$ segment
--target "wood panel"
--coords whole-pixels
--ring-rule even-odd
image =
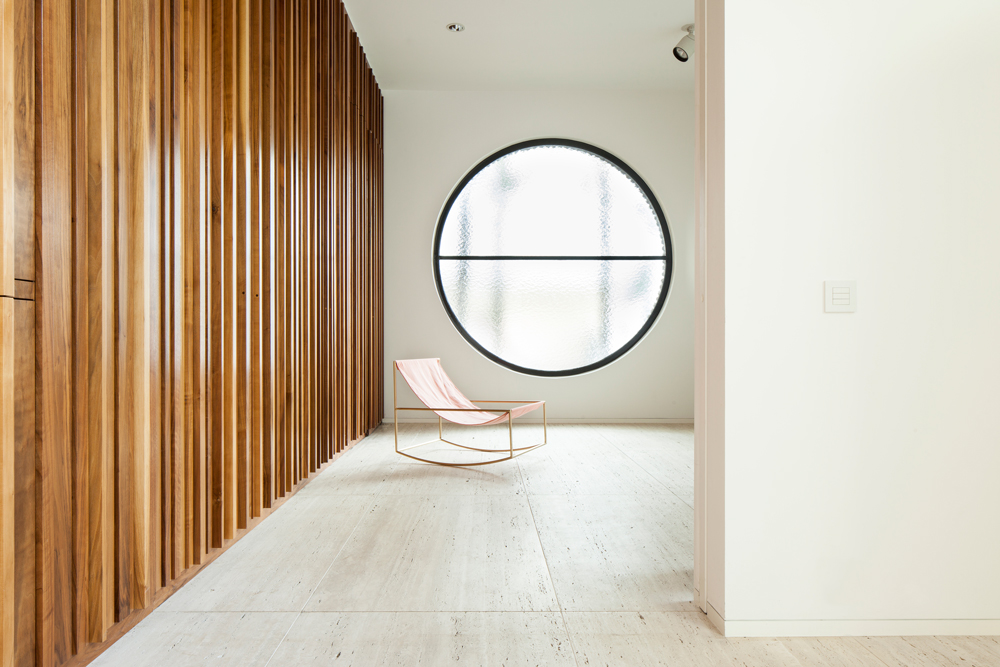
[[[342,4],[317,0],[0,0],[0,384],[0,666],[86,664],[381,421],[381,151],[381,94]]]
[[[115,357],[115,248],[116,138],[114,130],[115,54],[113,1],[109,0],[89,0],[77,29],[86,31],[81,40],[87,57],[76,62],[84,69],[78,73],[78,127],[77,184],[78,226],[76,232],[76,354],[77,412],[79,419],[77,434],[82,466],[86,464],[87,498],[86,532],[89,545],[85,582],[87,618],[78,625],[87,632],[87,641],[103,641],[114,621],[115,545]]]
[[[73,567],[72,494],[73,488],[71,448],[72,436],[71,305],[72,301],[73,137],[73,4],[71,0],[54,0],[41,5],[38,28],[45,42],[36,40],[37,85],[36,172],[36,296],[36,448],[37,468],[36,535],[36,653],[39,664],[46,667],[67,662],[75,651],[73,628]]]
[[[149,570],[150,466],[153,459],[150,402],[152,364],[150,315],[155,306],[150,287],[156,276],[149,261],[158,214],[154,193],[156,130],[153,110],[158,103],[155,87],[150,80],[154,69],[150,60],[150,42],[156,42],[146,0],[118,0],[118,102],[117,106],[118,152],[117,288],[118,332],[117,448],[118,538],[118,617],[123,619],[131,610],[144,608],[149,602]]]
[[[0,189],[0,296],[14,296],[14,280],[34,281],[34,130],[35,123],[34,112],[34,3],[30,0],[1,0],[0,5],[0,101]]]
[[[34,310],[34,272],[35,154],[34,131],[35,46],[34,42],[35,6],[30,0],[1,0],[0,5],[0,666],[33,664],[35,623],[34,570],[35,453],[34,446]]]
[[[15,626],[15,507],[15,449],[14,416],[15,346],[14,309],[15,301],[12,296],[0,296],[0,665],[6,666],[13,665]]]
[[[15,620],[13,644],[13,666],[24,667],[34,664],[36,644],[35,588],[36,546],[35,515],[36,489],[35,408],[35,303],[30,300],[14,300],[14,440],[15,444],[14,459],[15,488],[14,501],[14,606]]]

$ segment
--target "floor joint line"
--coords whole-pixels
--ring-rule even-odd
[[[528,506],[536,536],[549,579],[557,605],[575,666],[579,667],[579,663],[571,631],[566,620],[565,612],[561,603],[548,561],[535,518],[530,496],[524,477],[520,461],[515,461],[521,483],[525,493],[525,499]]]
[[[348,544],[362,522],[371,510],[373,506],[377,501],[382,492],[383,481],[379,485],[369,504],[364,512],[360,514],[359,518],[348,537],[347,537],[323,574],[318,580],[315,586],[308,596],[289,627],[286,631],[282,638],[276,645],[264,666],[268,667],[276,653],[287,637],[291,630],[301,617],[307,605],[326,577],[341,554]],[[365,437],[354,446],[359,445],[371,435]],[[333,470],[332,466],[326,470]],[[393,463],[393,468],[397,465]]]

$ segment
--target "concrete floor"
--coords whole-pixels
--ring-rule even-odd
[[[207,568],[93,663],[97,666],[274,665],[556,665],[687,666],[924,665],[1000,665],[1000,644],[993,638],[725,639],[692,604],[693,522],[693,432],[690,426],[612,425],[550,425],[549,445],[512,461],[479,468],[446,468],[418,463],[394,454],[391,424],[358,444]],[[401,447],[437,436],[435,426],[401,425]],[[506,427],[466,435],[476,443],[507,445]],[[541,426],[526,425],[517,437],[541,436]]]

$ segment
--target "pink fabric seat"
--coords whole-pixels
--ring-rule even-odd
[[[483,411],[471,401],[457,388],[444,371],[439,358],[398,360],[394,363],[407,384],[421,402],[444,419],[456,424],[473,426],[494,424],[506,421],[508,417],[507,411],[501,414]],[[515,418],[542,407],[543,401],[517,405],[519,406],[511,409],[511,416]]]

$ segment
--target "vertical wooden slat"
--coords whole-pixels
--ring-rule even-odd
[[[234,321],[232,329],[234,362],[233,371],[234,457],[233,470],[234,528],[246,528],[249,516],[249,456],[247,440],[248,396],[249,389],[248,366],[248,288],[249,239],[250,191],[248,180],[249,68],[249,13],[246,1],[234,2],[234,160],[235,194],[233,210],[233,240],[232,244]]]
[[[236,87],[236,0],[222,0],[221,21],[222,149],[222,230],[221,234],[222,276],[221,326],[222,334],[221,362],[222,368],[221,402],[222,440],[222,470],[221,479],[223,534],[221,539],[233,539],[235,532],[235,447],[236,443],[235,432],[235,346],[236,308],[234,291],[235,285],[235,234],[236,184],[235,145],[237,92]]]
[[[182,260],[183,296],[184,432],[184,460],[175,464],[178,471],[184,478],[184,515],[185,545],[182,569],[201,562],[209,543],[208,481],[207,450],[209,427],[206,417],[207,394],[206,379],[207,357],[207,331],[206,302],[209,286],[208,267],[209,186],[207,89],[210,79],[206,71],[207,41],[207,6],[203,0],[183,0],[183,64],[184,78],[182,116],[183,146],[181,160],[183,200],[181,214],[183,218]]]
[[[6,0],[5,14],[8,18],[2,41],[8,58],[3,70],[4,85],[12,105],[5,109],[3,132],[6,148],[1,160],[5,162],[3,187],[6,191],[4,209],[9,224],[13,223],[14,280],[35,281],[35,231],[36,109],[35,76],[36,72],[35,37],[36,23],[35,4],[29,0]]]
[[[172,427],[173,372],[171,358],[173,345],[171,339],[172,319],[172,245],[171,240],[174,213],[172,136],[174,127],[172,120],[172,63],[170,51],[173,23],[170,0],[154,5],[158,16],[157,62],[159,101],[157,110],[159,133],[157,147],[159,220],[157,241],[159,249],[157,259],[158,288],[154,296],[159,314],[158,325],[154,334],[160,347],[157,363],[160,374],[160,381],[154,384],[158,394],[151,397],[156,403],[159,453],[154,474],[155,506],[151,511],[151,558],[150,567],[153,595],[170,580],[167,572],[172,548],[170,526]]]
[[[18,300],[13,302],[14,314],[14,453],[14,501],[12,507],[14,514],[14,611],[13,664],[17,667],[28,667],[35,664],[36,650],[36,531],[35,527],[36,479],[35,418],[35,302],[28,300]]]
[[[301,407],[300,403],[301,333],[301,257],[302,199],[301,195],[302,155],[301,120],[301,87],[300,82],[302,59],[301,48],[300,11],[292,11],[289,22],[291,54],[289,58],[290,78],[290,151],[291,167],[289,176],[291,191],[289,225],[289,268],[290,274],[289,325],[289,379],[290,385],[288,389],[292,455],[289,462],[289,489],[300,480],[301,460]]]
[[[142,608],[150,604],[152,595],[160,588],[161,556],[161,497],[163,361],[162,335],[163,313],[163,236],[164,216],[163,177],[164,171],[163,156],[162,17],[161,3],[143,2],[144,18],[148,26],[145,55],[146,81],[144,101],[147,107],[147,153],[144,164],[146,189],[144,204],[146,294],[146,357],[143,363],[148,385],[148,413],[146,465],[146,506],[141,525],[145,532],[146,572]]]
[[[315,0],[305,0],[301,11],[302,37],[303,145],[304,151],[303,166],[304,170],[303,179],[302,257],[303,273],[301,341],[303,350],[301,384],[303,432],[303,460],[302,477],[306,479],[314,468],[313,454],[315,446],[313,399],[315,385],[314,378],[315,361],[313,344],[314,316],[314,285],[315,249],[314,245],[316,214],[315,181],[316,167],[314,120],[315,82],[315,46],[314,41],[315,19]]]
[[[151,156],[155,143],[155,125],[152,116],[156,92],[150,84],[150,48],[151,32],[149,5],[141,0],[118,0],[119,21],[118,108],[118,272],[119,395],[118,408],[119,542],[119,609],[121,614],[147,606],[149,591],[149,548],[150,474],[151,454],[147,444],[151,437],[150,412],[150,334],[151,282],[147,262],[147,250],[158,215],[155,195],[155,167]]]
[[[301,342],[302,296],[302,192],[303,160],[302,119],[302,89],[301,18],[300,9],[294,12],[290,24],[292,31],[291,79],[292,89],[290,95],[294,116],[291,131],[292,143],[290,150],[293,161],[293,169],[291,175],[293,190],[291,205],[293,212],[290,218],[289,243],[289,268],[292,294],[289,305],[290,337],[289,380],[290,384],[288,388],[292,447],[290,486],[297,484],[301,477],[302,449],[303,438],[302,429],[301,384],[302,347]]]
[[[249,338],[248,347],[249,361],[247,365],[249,370],[247,409],[249,416],[247,433],[249,456],[249,517],[260,516],[262,505],[262,457],[261,334],[261,271],[263,258],[261,252],[261,228],[263,201],[261,193],[262,155],[261,137],[262,133],[262,69],[263,43],[262,0],[250,0],[248,9],[249,15],[246,20],[245,64],[242,70],[247,83],[249,167],[249,236],[248,259],[249,283],[246,289],[247,294]]]
[[[173,518],[173,456],[176,444],[174,437],[176,366],[174,362],[176,343],[174,335],[175,307],[174,291],[176,266],[174,238],[177,221],[176,154],[175,98],[174,55],[173,44],[175,29],[174,3],[170,0],[160,3],[161,22],[160,37],[161,125],[159,155],[161,164],[159,193],[161,210],[160,245],[160,291],[161,324],[160,328],[162,381],[160,401],[161,420],[160,425],[161,456],[159,460],[160,510],[154,521],[159,538],[158,567],[155,572],[154,586],[158,589],[170,583],[174,551]]]
[[[40,666],[62,663],[72,655],[72,578],[71,473],[72,371],[68,352],[71,346],[72,224],[73,207],[72,118],[72,39],[73,5],[67,0],[54,0],[41,6],[39,31],[46,36],[45,49],[37,42],[38,83],[36,145],[36,240],[37,357],[36,394],[38,477],[36,508],[37,561],[36,566],[37,653]]]
[[[331,172],[330,131],[329,121],[331,117],[330,90],[330,79],[333,70],[330,58],[332,18],[330,3],[321,3],[322,12],[320,32],[322,37],[321,62],[319,70],[322,87],[322,98],[319,109],[320,115],[318,122],[322,138],[320,200],[323,207],[323,215],[321,229],[321,260],[319,264],[321,271],[320,287],[321,291],[319,339],[322,351],[319,369],[321,376],[321,400],[319,411],[322,421],[320,430],[322,438],[321,462],[330,458],[331,429],[330,424],[330,372],[329,337],[331,329],[329,319],[329,273],[330,259],[329,246],[331,219],[331,193],[329,185]]]
[[[314,344],[315,310],[314,298],[315,284],[315,229],[317,218],[317,204],[315,192],[317,164],[315,125],[315,82],[316,54],[315,41],[316,1],[308,0],[302,10],[303,30],[303,111],[305,159],[304,189],[303,250],[303,315],[302,330],[303,352],[302,384],[303,424],[304,437],[302,478],[307,478],[314,469],[315,435],[314,420],[315,369],[316,365]]]
[[[376,310],[378,317],[379,350],[374,363],[379,378],[378,399],[378,416],[377,423],[381,423],[385,416],[385,262],[385,221],[384,217],[385,203],[385,163],[384,158],[385,120],[385,106],[384,99],[380,91],[379,96],[378,129],[379,134],[378,149],[378,169],[375,174],[375,180],[378,185],[378,197],[376,203],[376,219],[378,223],[378,241],[375,251],[378,259],[379,273],[379,281],[376,302]]]
[[[275,495],[274,482],[276,478],[274,413],[275,321],[274,289],[275,243],[275,204],[274,195],[275,191],[274,94],[274,60],[275,44],[274,21],[274,0],[261,0],[261,86],[261,207],[261,323],[262,351],[261,390],[262,508],[270,508]]]
[[[72,75],[73,121],[72,133],[73,187],[72,295],[71,299],[73,348],[70,354],[73,376],[71,440],[72,478],[72,497],[71,502],[73,557],[73,652],[87,641],[88,631],[89,554],[87,546],[90,538],[89,517],[90,477],[88,368],[89,344],[89,231],[86,222],[88,215],[88,149],[87,76],[86,63],[88,59],[86,20],[73,21],[75,52]],[[86,16],[86,0],[77,3],[76,9]]]
[[[169,486],[170,510],[164,516],[169,536],[169,551],[164,554],[169,564],[164,568],[166,582],[178,577],[185,567],[185,554],[190,538],[187,529],[187,476],[185,472],[185,446],[188,429],[185,395],[185,281],[187,277],[185,219],[185,152],[188,144],[182,130],[186,116],[185,91],[185,51],[187,36],[183,0],[171,0],[168,4],[171,28],[170,51],[172,130],[168,150],[171,155],[171,185],[172,215],[169,239],[171,271],[170,276],[170,326],[168,330],[171,351],[169,369],[171,380],[169,439],[169,473],[164,477]]]
[[[14,141],[14,85],[15,3],[11,0],[1,0],[0,5],[0,297],[14,298],[14,252],[15,248],[13,202],[13,179],[15,171],[12,161],[15,152]],[[6,643],[12,635],[2,634],[9,614],[12,623],[12,598],[10,610],[3,606],[4,595],[0,594],[0,665],[6,666],[12,660],[13,648]],[[13,418],[11,413],[10,420],[10,446],[13,447]],[[4,544],[2,535],[0,535],[0,545]],[[12,318],[13,304],[9,305]],[[1,522],[0,529],[6,528]],[[12,355],[13,343],[10,339]]]
[[[15,555],[16,551],[15,532],[15,407],[14,393],[15,371],[15,338],[14,311],[15,301],[12,296],[0,296],[0,665],[6,667],[14,665],[15,611]]]
[[[207,306],[209,333],[207,364],[209,376],[207,418],[209,425],[208,447],[210,451],[208,462],[210,470],[210,512],[209,543],[212,548],[221,547],[223,538],[223,452],[224,448],[223,415],[223,372],[224,362],[222,346],[224,308],[222,294],[224,277],[222,268],[224,165],[223,130],[224,90],[224,40],[223,29],[225,0],[210,0],[210,69],[208,75],[210,79],[210,112],[211,116],[208,141],[210,156],[210,190],[211,212],[208,247],[209,292]]]
[[[337,324],[338,348],[337,362],[338,374],[338,439],[342,450],[350,440],[347,417],[348,386],[347,347],[347,288],[346,279],[347,249],[347,189],[348,161],[347,157],[348,115],[347,87],[349,62],[347,17],[342,3],[338,3],[338,64],[337,69],[338,91],[338,116],[337,120],[338,138],[338,230],[337,253],[338,289]]]
[[[1,0],[0,5],[0,329],[0,441],[0,665],[35,665],[36,633],[36,529],[35,370],[35,325],[34,302],[14,299],[20,288],[30,288],[34,294],[35,266],[36,133],[35,82],[35,6],[26,0]]]
[[[284,496],[288,487],[287,477],[289,454],[286,387],[287,329],[287,291],[289,283],[287,272],[287,227],[289,192],[287,176],[288,170],[287,144],[288,140],[288,10],[286,0],[274,0],[274,162],[274,178],[275,200],[274,212],[275,272],[273,297],[275,301],[274,312],[274,409],[276,462],[275,467],[275,497]]]
[[[14,78],[15,3],[7,0],[0,3],[0,666],[7,667],[14,665],[15,645],[15,555],[16,551],[15,532],[15,404],[14,400],[15,362],[14,298],[15,290],[14,251],[15,247],[14,180],[15,168],[11,161],[15,153]]]
[[[15,280],[34,281],[34,220],[35,134],[35,47],[34,38],[35,28],[34,3],[29,0],[1,0],[0,5],[0,296],[15,297]]]

